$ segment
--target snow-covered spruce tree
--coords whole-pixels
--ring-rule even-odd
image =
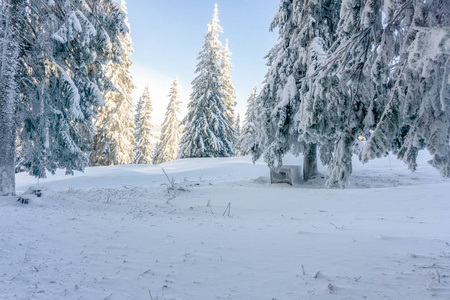
[[[319,137],[306,134],[302,125],[304,116],[301,112],[301,104],[311,102],[305,98],[301,90],[302,82],[306,76],[312,74],[320,64],[327,48],[332,42],[337,21],[335,14],[339,9],[340,1],[322,0],[307,1],[295,0],[281,0],[278,12],[271,25],[271,31],[278,26],[279,32],[279,43],[272,48],[267,57],[269,69],[265,79],[265,85],[259,97],[264,104],[261,123],[265,136],[264,159],[272,169],[278,169],[282,164],[282,160],[285,154],[290,151],[296,155],[303,151],[304,156],[303,169],[303,176],[305,181],[317,174],[317,143],[322,142]]]
[[[378,116],[376,106],[382,107],[383,98],[380,94],[384,87],[380,86],[378,91],[371,78],[371,69],[376,38],[382,29],[381,20],[380,2],[368,0],[344,0],[341,5],[340,1],[305,1],[302,8],[300,29],[298,38],[300,47],[298,65],[303,66],[300,78],[300,107],[296,113],[295,120],[299,136],[298,140],[307,143],[318,143],[320,147],[320,157],[323,164],[328,165],[327,185],[331,187],[337,186],[344,187],[352,170],[352,150],[359,135],[363,135],[374,128],[374,121]],[[317,23],[316,20],[325,20]]]
[[[319,115],[319,123],[329,124],[323,128],[333,128],[332,132],[326,130],[319,134],[333,141],[334,146],[327,148],[334,152],[328,169],[327,185],[331,187],[344,187],[352,170],[352,150],[360,135],[365,135],[371,130],[375,128],[376,120],[380,117],[385,101],[386,81],[379,80],[378,86],[372,79],[372,67],[382,27],[381,1],[371,0],[343,0],[340,12],[340,20],[337,32],[337,48],[333,50],[328,68],[321,72],[314,82],[333,82],[337,83],[325,88],[320,87],[313,92],[317,95],[319,109],[325,109],[326,112]]]
[[[155,158],[158,152],[158,150],[160,146],[160,141],[158,140],[155,145],[154,148],[153,155],[152,153],[153,164],[155,164],[154,158]]]
[[[237,137],[240,137],[241,133],[241,124],[240,126],[241,120],[240,115],[238,112],[236,119],[235,125],[235,129]]]
[[[20,85],[21,101],[17,108],[20,133],[21,160],[32,175],[45,178],[47,170],[54,173],[57,168],[64,168],[69,175],[75,170],[83,170],[88,163],[87,153],[89,152],[94,132],[93,121],[97,113],[97,107],[103,105],[102,90],[114,88],[103,72],[103,67],[111,60],[119,61],[122,50],[118,36],[127,30],[124,21],[125,15],[113,0],[104,0],[68,1],[26,1],[31,9],[21,8],[29,13],[25,30],[21,33],[25,36],[24,53],[21,59],[22,64]]]
[[[256,139],[256,134],[259,129],[256,123],[257,122],[256,101],[258,91],[257,90],[257,84],[251,90],[249,97],[247,101],[247,107],[245,119],[241,132],[239,139],[239,146],[241,155],[248,155],[251,151]]]
[[[169,102],[162,127],[160,141],[153,162],[157,164],[176,159],[178,157],[179,145],[181,137],[180,121],[179,118],[181,102],[179,99],[178,78],[176,78],[172,84],[169,94]]]
[[[397,153],[403,142],[404,136],[407,128],[402,128],[402,119],[400,98],[399,93],[400,91],[399,86],[403,83],[402,76],[406,53],[400,54],[400,50],[402,47],[407,29],[410,26],[412,13],[407,9],[411,9],[405,1],[393,1],[385,3],[383,7],[385,28],[383,29],[381,41],[377,50],[377,55],[372,68],[373,78],[377,85],[381,82],[389,82],[387,89],[387,99],[381,116],[377,121],[377,127],[370,135],[370,137],[363,150],[361,160],[365,162],[372,158],[379,157],[387,155],[390,151]],[[399,13],[400,4],[403,7]],[[405,8],[407,13],[403,15]]]
[[[266,108],[262,97],[261,96],[263,88],[264,90],[265,83],[263,82],[253,104],[254,122],[253,122],[255,130],[252,141],[249,148],[252,158],[253,163],[261,157],[265,150],[265,145],[267,145],[268,138],[266,132],[267,131],[262,130],[264,124],[270,120],[268,116],[269,113]],[[269,59],[270,62],[270,56]]]
[[[290,40],[295,28],[293,21],[297,12],[294,9],[294,0],[280,0],[279,9],[270,27],[270,31],[277,27],[279,28],[278,38],[279,42],[270,50],[267,56],[269,69],[265,77],[264,85],[258,98],[263,107],[260,116],[261,126],[258,130],[262,132],[263,142],[263,150],[253,154],[253,160],[258,159],[260,155],[264,154],[264,158],[271,169],[276,169],[282,166],[282,158],[291,148],[291,143],[293,139],[290,136],[291,122],[291,113],[293,106],[298,102],[298,94],[295,79],[292,75],[295,71],[293,69],[293,63],[297,60],[291,56],[297,52],[290,47]]]
[[[27,5],[25,0],[11,0],[4,3],[5,7],[2,11],[2,31],[3,35],[0,41],[2,53],[0,60],[0,196],[15,195],[15,150],[16,134],[17,130],[15,122],[15,111],[19,94],[17,80],[21,48],[23,41],[23,37],[22,33],[25,25],[26,15],[23,8]]]
[[[179,157],[183,158],[194,157],[226,157],[234,155],[234,148],[232,143],[229,139],[228,134],[232,129],[225,115],[226,111],[226,106],[224,102],[222,74],[220,64],[222,46],[218,38],[221,29],[219,22],[217,4],[216,4],[212,20],[208,25],[203,48],[199,55],[199,61],[196,72],[199,75],[192,81],[193,89],[190,101],[188,105],[188,114],[181,123],[185,126],[181,140]]]
[[[317,69],[324,61],[326,57],[326,52],[330,45],[333,41],[335,28],[337,24],[336,13],[339,9],[340,1],[327,1],[317,0],[315,1],[293,1],[293,7],[294,15],[292,16],[291,25],[295,27],[289,42],[290,52],[296,52],[295,55],[290,54],[296,60],[292,62],[295,70],[294,77],[290,79],[295,82],[299,94],[297,101],[290,110],[292,123],[289,134],[293,136],[297,142],[304,155],[303,168],[303,176],[306,181],[317,174],[317,147],[324,142],[323,138],[318,137],[307,130],[312,125],[308,122],[311,117],[310,112],[314,107],[311,103],[315,100],[311,93],[312,85],[306,86],[305,81],[312,76]],[[320,157],[323,157],[323,147],[321,147]],[[292,93],[296,89],[292,86]],[[294,153],[298,151],[294,149]]]
[[[90,155],[90,165],[105,165],[128,164],[134,162],[134,120],[133,116],[135,109],[132,97],[132,93],[135,88],[130,71],[132,63],[130,56],[133,53],[131,35],[127,32],[120,36],[123,52],[120,62],[111,61],[106,67],[105,72],[107,76],[115,86],[115,90],[108,90],[103,93],[103,97],[106,105],[100,109],[98,121],[96,122],[97,132],[94,138],[93,150]],[[121,8],[126,14],[126,2],[121,0]],[[126,26],[129,27],[127,19],[125,19]]]
[[[229,49],[229,44],[228,39],[226,39],[225,46],[222,51],[221,63],[221,67],[222,75],[221,80],[223,83],[222,92],[224,96],[223,102],[224,101],[226,108],[225,115],[227,119],[230,126],[228,127],[232,130],[228,134],[228,139],[235,145],[237,141],[237,135],[235,131],[235,119],[236,95],[235,91],[230,74],[233,68],[233,65],[231,61],[231,57],[232,53]]]
[[[300,143],[306,145],[304,164],[304,177],[308,178],[314,176],[317,171],[317,165],[316,160],[318,147],[320,147],[320,157],[323,164],[329,164],[331,155],[329,150],[333,142],[330,136],[334,129],[332,125],[321,119],[322,113],[328,113],[328,109],[324,107],[319,96],[327,94],[331,95],[330,91],[336,82],[327,77],[326,80],[320,80],[314,81],[314,76],[316,72],[326,61],[327,56],[326,54],[336,39],[336,30],[339,19],[339,12],[342,1],[317,0],[315,1],[303,1],[298,21],[300,28],[295,42],[299,47],[299,54],[297,63],[300,67],[300,71],[297,77],[301,84],[299,85],[300,93],[300,107],[295,113],[295,129],[299,135],[297,139]],[[308,166],[311,162],[312,166]]]
[[[240,145],[241,127],[240,122],[240,115],[238,114],[236,118],[235,125],[234,124],[235,134],[235,153],[236,155],[240,155],[241,154]]]
[[[394,46],[382,48],[376,61],[383,67],[389,67],[392,74],[391,79],[393,87],[390,91],[389,101],[375,131],[365,146],[361,160],[366,161],[372,158],[383,156],[389,151],[399,149],[398,157],[407,163],[411,170],[415,170],[417,166],[416,159],[419,151],[425,148],[434,156],[430,163],[439,170],[444,177],[450,177],[450,149],[449,145],[450,123],[450,115],[449,110],[450,98],[450,8],[447,1],[443,0],[421,2],[419,1],[389,1],[384,6],[386,26],[382,38]]]
[[[135,120],[136,124],[135,137],[136,142],[134,151],[135,153],[135,163],[140,164],[152,164],[155,148],[153,142],[154,138],[153,127],[151,123],[151,116],[153,111],[152,102],[148,85],[146,85],[143,93],[139,100]]]

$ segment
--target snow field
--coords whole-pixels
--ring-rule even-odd
[[[344,190],[320,188],[323,178],[303,186],[269,185],[267,167],[262,163],[252,165],[248,157],[239,158],[179,160],[156,166],[132,165],[88,168],[85,173],[69,177],[58,174],[39,183],[45,187],[42,198],[31,198],[29,205],[22,205],[10,198],[0,198],[0,299],[287,299],[450,299],[450,227],[448,194],[450,182],[442,179],[432,167],[425,164],[427,157],[421,157],[418,173],[410,173],[400,161],[377,160],[363,166],[356,163],[349,188]],[[18,174],[18,189],[23,191],[36,182],[34,178]],[[169,189],[161,167],[175,180],[177,190]],[[225,210],[230,202],[230,216]]]

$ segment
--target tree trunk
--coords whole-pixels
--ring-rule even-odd
[[[312,178],[318,174],[317,163],[317,144],[308,144],[305,148],[303,154],[304,154],[303,169],[303,181],[307,181]]]
[[[19,94],[16,79],[20,47],[21,34],[23,34],[23,23],[22,12],[25,11],[25,0],[10,0],[8,9],[5,17],[6,18],[5,37],[2,42],[3,49],[0,76],[0,195],[6,196],[11,195],[15,195],[15,141],[16,137],[15,118],[15,109]]]

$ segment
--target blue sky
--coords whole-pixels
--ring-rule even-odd
[[[137,99],[144,89],[145,82],[149,83],[155,110],[153,118],[156,124],[160,124],[163,120],[166,107],[168,102],[167,95],[174,77],[178,75],[182,102],[186,105],[191,91],[191,82],[195,77],[195,72],[198,54],[202,47],[207,25],[211,20],[215,3],[218,2],[220,23],[224,31],[220,37],[223,44],[228,37],[234,69],[231,75],[237,94],[237,109],[243,119],[246,107],[246,101],[251,88],[256,83],[260,84],[263,80],[267,70],[265,57],[270,49],[276,42],[277,32],[269,32],[269,26],[278,8],[279,0],[127,0],[129,20],[134,47],[132,73],[137,87],[134,95]]]

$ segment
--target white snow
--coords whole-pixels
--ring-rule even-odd
[[[288,106],[291,102],[295,100],[295,97],[297,93],[297,86],[294,75],[290,75],[287,79],[284,88],[278,92],[281,95],[278,95],[280,101],[279,102],[275,108],[272,113],[274,116],[280,109],[284,109],[284,107]]]
[[[53,64],[57,67],[61,74],[63,81],[68,84],[71,95],[69,93],[70,101],[70,110],[69,112],[73,120],[78,120],[83,118],[83,113],[80,106],[80,93],[77,86],[70,75],[66,72],[66,70],[62,67],[53,59],[52,60]]]
[[[61,43],[66,43],[71,41],[76,38],[77,34],[81,32],[82,31],[82,27],[80,22],[77,16],[77,12],[73,11],[69,14],[69,15],[66,21],[57,32],[52,35],[52,38],[60,42]]]
[[[450,203],[449,199],[450,181],[442,179],[436,170],[426,164],[427,155],[420,155],[418,172],[412,174],[404,164],[391,157],[373,161],[363,165],[356,162],[349,186],[344,190],[322,188],[324,178],[299,186],[269,185],[268,168],[262,163],[251,165],[251,157],[190,159],[178,160],[158,165],[131,165],[89,168],[69,178],[60,173],[39,182],[44,194],[41,198],[28,196],[30,203],[25,205],[6,197],[0,199],[0,299],[246,299],[450,299]],[[24,174],[17,174],[17,188],[19,193],[36,184],[36,180]],[[175,182],[176,191],[168,189],[161,166]],[[291,164],[302,160],[290,158],[285,162]],[[223,214],[230,202],[230,214]]]

